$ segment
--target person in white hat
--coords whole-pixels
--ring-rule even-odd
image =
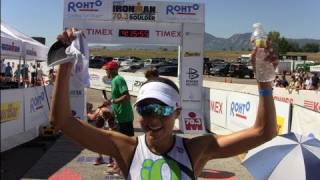
[[[139,115],[138,119],[144,131],[144,135],[137,137],[131,137],[114,131],[102,130],[89,125],[85,122],[72,117],[71,113],[69,97],[69,89],[68,85],[72,64],[64,64],[60,66],[53,95],[52,107],[50,119],[56,128],[60,129],[66,134],[85,147],[95,152],[111,156],[115,158],[123,173],[126,178],[135,180],[140,179],[144,180],[159,179],[195,179],[200,176],[203,168],[209,160],[233,156],[247,151],[262,144],[271,139],[277,134],[276,115],[273,97],[272,96],[272,86],[270,82],[264,83],[258,83],[259,91],[259,101],[257,117],[255,124],[251,127],[238,132],[222,136],[213,134],[203,135],[192,138],[184,138],[174,135],[173,130],[175,120],[179,117],[181,110],[180,97],[178,88],[171,80],[163,78],[154,78],[142,85],[137,97],[137,101],[134,106]],[[73,32],[70,28],[68,31],[60,36],[64,40],[71,39]],[[271,51],[267,59],[276,63]]]

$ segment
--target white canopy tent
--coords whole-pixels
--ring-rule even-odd
[[[23,143],[27,142],[38,136],[39,132],[39,127],[43,125],[48,125],[48,119],[47,115],[49,111],[49,100],[47,94],[48,91],[50,95],[53,87],[49,85],[49,86],[7,89],[1,89],[1,116],[1,121],[0,125],[1,133],[1,152],[5,151]],[[34,60],[46,61],[49,48],[28,36],[13,28],[1,21],[1,59],[5,58],[10,60],[19,59],[19,65],[23,59],[25,65],[27,61],[36,61]]]
[[[12,27],[1,21],[1,57],[6,57],[15,58],[22,57],[22,59],[29,60],[39,60],[46,61],[47,59],[48,47],[42,44],[28,36],[20,32]]]

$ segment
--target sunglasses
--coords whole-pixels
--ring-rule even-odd
[[[142,116],[159,116],[166,117],[172,115],[173,111],[174,113],[174,108],[170,106],[163,105],[157,104],[151,104],[145,105],[141,104],[137,104],[136,107],[137,112]]]

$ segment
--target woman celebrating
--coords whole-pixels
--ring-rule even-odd
[[[247,129],[228,135],[204,135],[189,139],[180,137],[173,134],[174,121],[179,117],[181,111],[179,91],[175,84],[170,80],[163,78],[154,78],[146,82],[141,88],[134,106],[139,115],[138,119],[144,131],[144,135],[137,137],[130,137],[117,132],[99,129],[89,125],[85,122],[72,117],[71,113],[69,97],[69,81],[72,65],[69,63],[60,66],[57,77],[53,94],[52,109],[50,118],[55,127],[59,129],[89,150],[114,157],[126,178],[135,180],[138,179],[146,180],[157,179],[171,179],[176,180],[195,179],[200,176],[202,170],[208,161],[213,159],[233,156],[247,151],[262,144],[271,139],[276,135],[276,116],[274,103],[272,95],[272,87],[270,82],[258,83],[259,89],[259,101],[257,117],[254,125]],[[68,44],[75,38],[74,33],[75,29],[69,29],[62,34],[57,38],[61,41]],[[276,61],[271,51],[266,60]]]

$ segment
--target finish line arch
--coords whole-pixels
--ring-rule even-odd
[[[82,30],[85,34],[89,43],[100,44],[127,44],[162,45],[179,46],[178,60],[179,74],[178,74],[182,108],[179,126],[184,133],[201,133],[205,131],[203,115],[203,99],[202,95],[203,75],[203,61],[204,23],[204,13],[205,5],[201,3],[179,2],[120,0],[64,0],[64,11],[63,28],[75,27]]]

